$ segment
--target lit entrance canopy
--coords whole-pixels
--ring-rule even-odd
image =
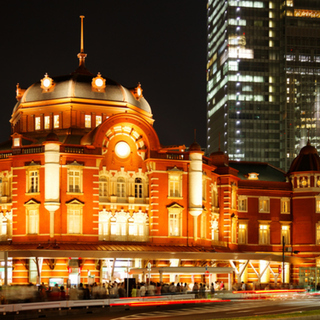
[[[204,274],[206,270],[207,271],[212,274],[212,273],[227,274],[225,273],[232,274],[235,270],[235,269],[231,267],[206,267],[208,268],[202,267],[152,267],[151,270],[151,274],[156,273],[164,273],[168,274],[172,273],[177,274]],[[129,272],[129,274],[140,274],[147,273],[149,269],[145,268],[131,268]]]
[[[105,243],[93,244],[77,244],[61,243],[54,245],[53,243],[40,245],[36,244],[29,244],[17,245],[8,243],[0,245],[0,259],[4,258],[4,251],[8,251],[8,258],[38,257],[49,258],[82,257],[82,258],[105,259],[111,258],[120,259],[166,260],[174,259],[187,260],[228,261],[252,261],[263,260],[273,262],[282,262],[282,253],[275,254],[273,253],[245,253],[223,252],[212,252],[213,248],[182,247],[184,246],[168,246],[166,247],[158,245],[142,244],[137,245],[121,244],[109,244]],[[293,256],[285,256],[285,262],[299,264],[310,261],[310,259]]]

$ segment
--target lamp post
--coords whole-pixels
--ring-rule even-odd
[[[284,255],[285,251],[285,238],[283,235],[282,240],[282,282],[284,286],[285,280],[285,253]]]

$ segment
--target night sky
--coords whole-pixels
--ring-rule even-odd
[[[93,73],[101,72],[102,76],[112,79],[127,87],[135,87],[139,81],[142,86],[144,95],[151,107],[155,121],[154,126],[163,145],[184,144],[188,147],[193,141],[194,129],[197,129],[197,141],[205,148],[206,141],[206,0],[88,0],[84,1],[58,0],[21,0],[17,1],[7,1],[0,20],[1,48],[0,54],[2,71],[1,90],[1,141],[7,140],[10,135],[10,126],[9,122],[13,108],[16,102],[15,95],[16,84],[20,82],[20,87],[26,88],[41,79],[46,72],[52,77],[71,73],[78,67],[77,53],[80,49],[80,15],[84,15],[84,50],[88,55],[86,59],[86,66]]]

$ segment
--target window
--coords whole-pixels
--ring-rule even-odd
[[[45,116],[44,119],[44,129],[50,129],[50,116]]]
[[[281,228],[281,244],[283,244],[283,240],[285,245],[289,245],[290,243],[290,226],[288,225],[282,225]]]
[[[143,188],[142,179],[140,178],[136,178],[135,181],[135,198],[141,198],[139,199],[143,198]]]
[[[85,128],[91,128],[91,115],[85,115]]]
[[[121,212],[117,212],[111,219],[111,225],[110,232],[111,240],[127,240],[127,230],[129,215],[129,213],[122,211]]]
[[[68,210],[67,222],[68,226],[67,225],[68,234],[82,234],[82,208],[73,207],[69,207]]]
[[[59,115],[54,115],[54,128],[59,128],[60,126],[60,119]]]
[[[37,209],[29,209],[27,215],[27,234],[38,234],[39,232],[39,210]]]
[[[237,229],[237,220],[234,216],[232,219],[231,234],[231,243],[236,243]]]
[[[169,174],[169,197],[181,197],[181,175],[173,174]]]
[[[126,196],[125,189],[125,179],[122,177],[118,177],[117,180],[117,197],[122,198],[124,198]]]
[[[237,189],[235,185],[232,185],[231,196],[231,207],[232,209],[236,209],[236,205],[237,193]]]
[[[205,211],[204,210],[201,214],[201,231],[200,235],[202,239],[205,239],[206,237],[206,233],[207,223],[206,224],[207,217],[207,212]]]
[[[110,230],[109,232],[110,224],[110,219],[112,215],[111,212],[108,212],[104,210],[100,212],[99,213],[99,239],[102,240],[109,240],[109,236]]]
[[[281,213],[284,214],[290,214],[290,198],[281,198]]]
[[[212,240],[219,241],[219,217],[220,216],[216,215],[215,216],[211,222],[211,234]]]
[[[28,189],[28,193],[38,193],[39,191],[39,174],[38,170],[32,171],[34,170],[28,172],[29,180]]]
[[[239,223],[238,238],[238,244],[247,244],[247,224],[241,223]]]
[[[96,116],[96,126],[99,126],[102,122],[102,116]]]
[[[247,212],[248,208],[247,210],[247,197],[245,196],[238,196],[238,211]]]
[[[82,169],[74,168],[69,168],[68,171],[68,192],[73,193],[81,193],[82,191]]]
[[[0,238],[3,242],[3,240],[7,240],[12,238],[12,213],[8,211],[6,213],[2,212],[0,214]]]
[[[177,237],[181,236],[181,222],[182,209],[184,209],[180,206],[176,204],[168,208],[168,225],[169,229],[168,232],[169,236],[173,237]]]
[[[270,199],[265,197],[260,197],[259,200],[259,212],[264,213],[269,213],[270,211]]]
[[[269,239],[269,225],[262,224],[260,225],[259,226],[259,244],[264,245],[265,245],[269,244],[270,240]]]
[[[216,181],[212,186],[212,207],[218,208],[219,207],[218,198],[218,193]]]
[[[134,213],[132,217],[129,220],[129,225],[128,229],[129,233],[129,237],[128,240],[133,241],[142,241],[147,239],[147,215],[140,211],[135,213]]]
[[[169,236],[180,236],[179,219],[180,221],[180,213],[175,212],[171,212],[169,215]]]
[[[316,225],[316,244],[319,245],[320,245],[320,223],[319,221]]]
[[[316,213],[320,213],[320,197],[316,197]]]
[[[15,147],[19,147],[21,142],[21,138],[13,138],[13,146]]]
[[[35,117],[35,130],[40,130],[41,128],[41,121],[40,117]]]
[[[107,177],[103,175],[104,176],[100,176],[99,181],[99,197],[102,199],[107,200],[104,198],[107,198],[108,194],[108,181]]]
[[[204,177],[202,181],[202,200],[204,201],[208,200],[206,199],[207,197],[207,191],[206,187],[207,185],[207,181],[205,177]]]

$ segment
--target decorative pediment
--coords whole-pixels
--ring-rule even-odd
[[[168,168],[167,171],[169,171],[171,173],[182,173],[183,171],[183,170],[178,168],[175,166],[172,168]]]
[[[67,202],[66,203],[67,206],[73,205],[80,206],[84,206],[84,203],[79,200],[75,198]]]
[[[167,206],[168,209],[184,209],[184,207],[179,204],[175,202]]]
[[[34,199],[31,199],[27,201],[24,205],[25,206],[38,205],[38,207],[41,203]]]

